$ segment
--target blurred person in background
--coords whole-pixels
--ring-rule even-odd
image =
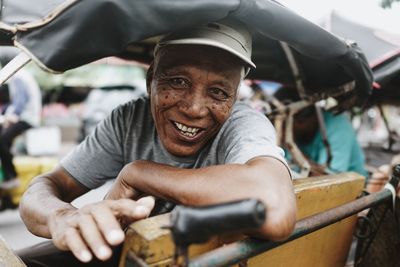
[[[326,130],[327,138],[330,147],[332,158],[328,168],[336,173],[342,172],[353,171],[358,173],[367,177],[368,173],[365,168],[365,159],[364,154],[358,142],[355,132],[349,119],[346,114],[340,114],[336,115],[326,110],[322,111]],[[293,136],[296,143],[299,148],[306,157],[317,164],[326,165],[328,157],[327,148],[325,147],[318,120],[316,107],[312,105],[303,109],[294,116],[293,127]],[[281,87],[274,95],[279,101],[292,103],[300,100],[297,90],[294,88]]]
[[[31,127],[35,127],[40,124],[41,108],[41,93],[38,85],[32,74],[25,70],[20,70],[8,81],[7,86],[2,87],[2,90],[8,90],[9,102],[2,105],[2,117],[0,127],[0,157],[4,178],[0,185],[0,189],[8,190],[18,186],[19,182],[13,161],[13,155],[11,151],[12,144],[14,139]],[[4,66],[8,61],[2,60],[0,65]],[[8,95],[6,93],[2,95]]]

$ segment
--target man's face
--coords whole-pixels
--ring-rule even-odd
[[[293,125],[293,132],[296,143],[297,142],[304,145],[310,143],[314,138],[319,128],[318,119],[314,108],[312,108],[306,116],[304,115],[301,116],[295,115]]]
[[[148,82],[151,105],[151,110],[159,137],[168,152],[177,156],[189,156],[197,154],[217,133],[230,114],[235,101],[242,68],[240,61],[230,54],[222,50],[212,47],[192,45],[169,45],[161,49],[157,54],[154,64],[154,73],[150,77]]]

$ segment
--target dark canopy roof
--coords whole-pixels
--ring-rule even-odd
[[[373,71],[374,77],[380,88],[374,88],[372,94],[367,103],[367,107],[376,104],[391,104],[400,105],[400,50],[397,52],[390,56],[385,58],[382,62],[373,67]]]
[[[371,96],[368,100],[368,106],[380,103],[400,103],[400,35],[391,33],[355,22],[334,10],[319,24],[333,33],[343,37],[353,39],[364,52],[373,71],[373,75],[378,87],[374,89]]]
[[[0,39],[5,43],[11,40],[26,52],[43,67],[55,71],[65,71],[107,56],[117,56],[128,57],[148,63],[152,60],[152,51],[155,39],[146,39],[184,28],[222,19],[227,16],[244,22],[253,31],[254,43],[253,59],[258,68],[250,73],[252,78],[273,80],[292,85],[296,84],[296,78],[300,78],[304,82],[305,90],[309,95],[339,86],[355,80],[358,99],[362,103],[370,92],[372,80],[370,70],[364,56],[357,46],[348,44],[312,23],[273,1],[265,0],[228,0],[222,1],[200,0],[185,1],[173,0],[138,0],[134,1],[116,0],[73,0],[64,2],[62,7],[37,23],[0,25]],[[293,70],[288,61],[288,53],[284,51],[281,42],[287,43],[299,70],[297,77],[293,76]],[[15,0],[4,0],[6,9]]]

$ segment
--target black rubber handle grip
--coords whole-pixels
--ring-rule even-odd
[[[209,206],[194,207],[178,206],[171,212],[171,231],[175,244],[179,246],[186,246],[195,243],[201,243],[205,242],[215,235],[230,232],[239,232],[260,227],[264,222],[266,218],[266,210],[264,204],[258,200],[253,199],[244,200]]]

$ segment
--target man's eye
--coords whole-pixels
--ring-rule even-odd
[[[210,88],[209,91],[213,96],[213,97],[218,99],[220,100],[224,100],[228,98],[229,96],[224,90],[217,88]]]
[[[190,83],[186,79],[180,78],[171,78],[170,80],[169,78],[169,83],[171,86],[171,87],[180,89],[181,88],[188,88],[190,87]]]

